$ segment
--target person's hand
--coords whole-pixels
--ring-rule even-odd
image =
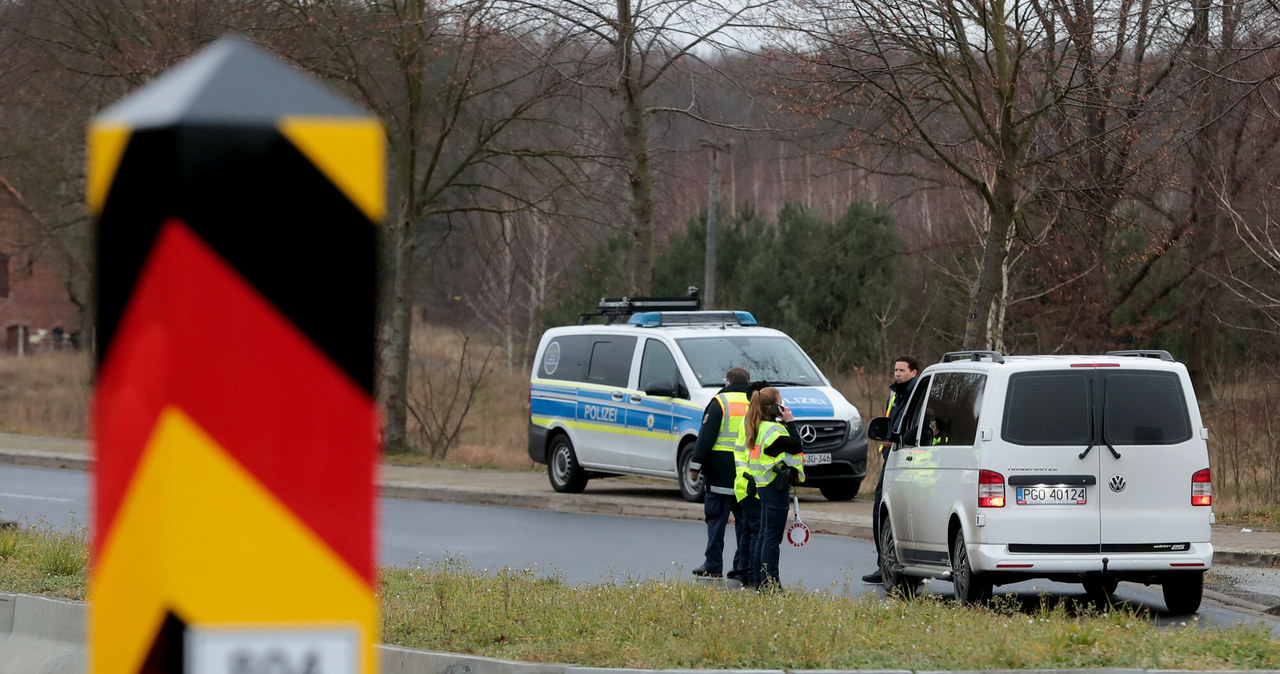
[[[794,421],[794,417],[790,409],[783,405],[779,404],[779,410],[781,419],[785,423]]]
[[[690,479],[696,482],[699,478],[700,473],[696,470],[690,470],[689,473]]]

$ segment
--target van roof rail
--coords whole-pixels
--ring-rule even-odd
[[[1116,351],[1109,351],[1104,355],[1111,356],[1125,356],[1138,357],[1157,358],[1163,361],[1172,362],[1176,362],[1173,356],[1166,350],[1120,350]]]
[[[988,350],[971,350],[967,351],[948,352],[944,354],[939,362],[945,363],[957,360],[970,360],[976,362],[980,361],[984,356],[989,358],[993,363],[1004,363],[1004,359],[1003,354],[998,351]]]
[[[579,315],[578,325],[582,325],[592,318],[603,315],[605,325],[611,324],[618,318],[645,311],[695,311],[700,309],[699,288],[690,287],[686,296],[680,297],[602,297],[598,303],[596,313],[583,313]]]

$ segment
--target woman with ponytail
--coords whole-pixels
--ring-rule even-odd
[[[750,587],[780,587],[779,566],[780,548],[790,503],[790,489],[793,483],[802,482],[804,477],[802,448],[791,411],[782,403],[780,392],[775,387],[766,387],[752,394],[748,410],[738,437],[736,449],[739,479],[735,487],[750,527],[753,513],[747,513],[749,508],[758,509],[758,527],[751,527],[755,533],[749,569],[753,577],[744,580],[744,585]]]

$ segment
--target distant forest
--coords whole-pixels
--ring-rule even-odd
[[[748,310],[790,333],[831,371],[887,371],[891,356],[908,351],[928,361],[949,350],[994,348],[1009,353],[1083,353],[1135,348],[1167,349],[1190,367],[1202,397],[1246,372],[1280,375],[1280,230],[1272,216],[1280,165],[1280,8],[1260,0],[1223,4],[1197,0],[1085,3],[1050,0],[683,1],[457,0],[4,0],[0,9],[0,211],[33,224],[31,243],[72,259],[67,285],[92,319],[92,226],[84,210],[85,129],[96,113],[225,34],[242,34],[381,118],[388,136],[388,199],[379,341],[390,442],[403,437],[403,383],[415,321],[456,325],[505,345],[510,366],[523,368],[541,329],[591,309],[600,296],[670,294],[705,285],[707,230],[717,231],[713,306]]]

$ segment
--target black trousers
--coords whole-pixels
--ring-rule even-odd
[[[734,494],[719,494],[709,490],[705,491],[704,512],[707,529],[707,542],[704,555],[705,559],[703,568],[716,575],[723,572],[723,561],[724,536],[730,514],[735,517],[735,532],[737,545],[732,566],[732,570],[740,574],[749,567],[749,555],[750,527],[745,524],[742,511]]]

